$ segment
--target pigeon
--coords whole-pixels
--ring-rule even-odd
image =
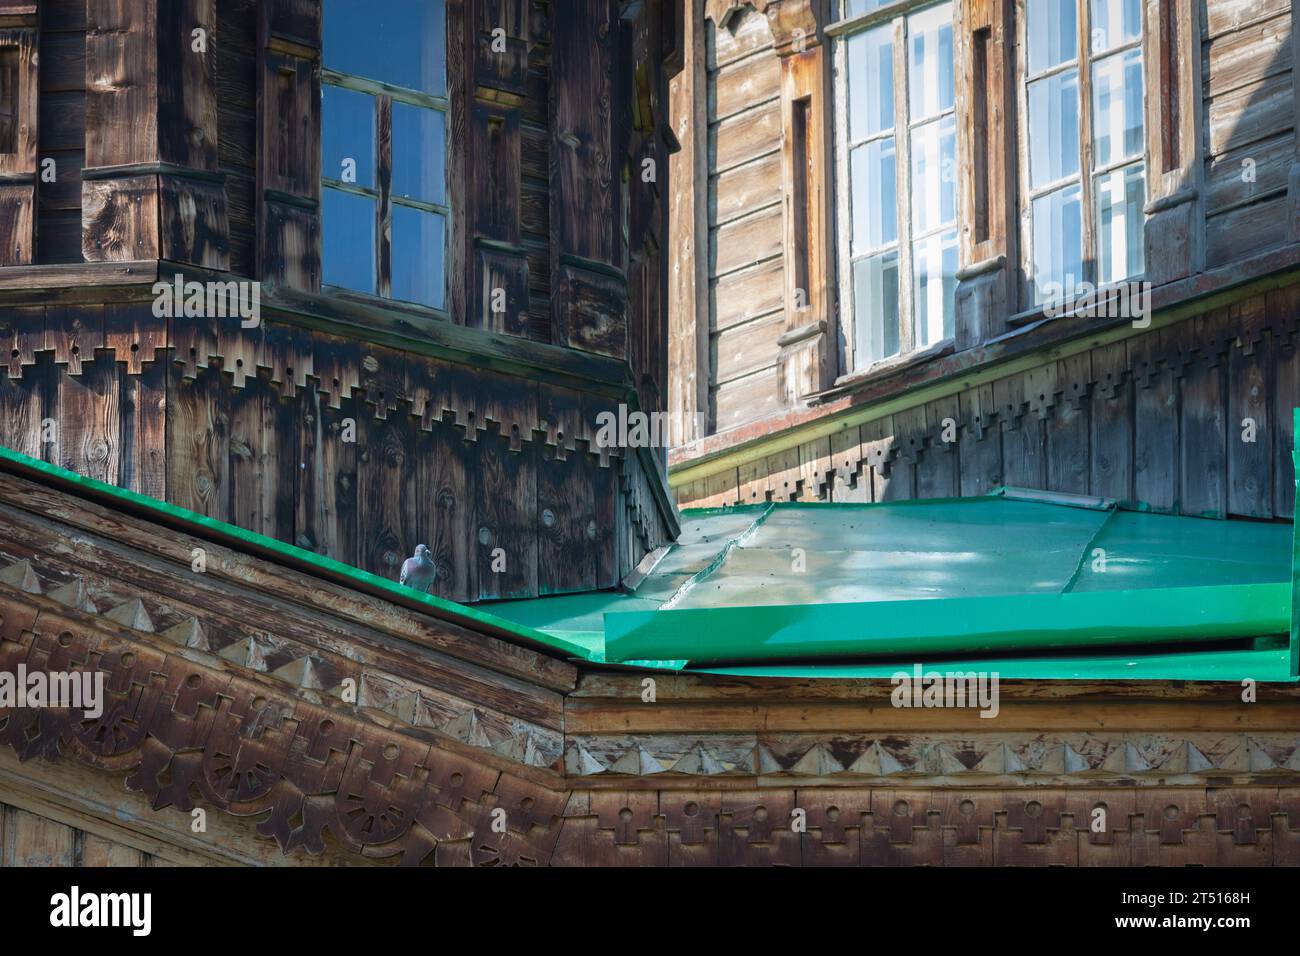
[[[399,583],[413,588],[422,592],[427,592],[437,578],[437,568],[425,544],[418,544],[414,555],[403,562],[400,572]]]

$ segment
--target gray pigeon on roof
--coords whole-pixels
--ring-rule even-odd
[[[403,562],[400,572],[399,583],[413,588],[422,592],[427,592],[437,578],[437,568],[425,544],[418,544],[414,555]]]

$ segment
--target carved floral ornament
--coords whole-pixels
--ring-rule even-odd
[[[811,0],[706,0],[704,16],[720,28],[728,28],[734,18],[748,8],[766,16],[778,52],[790,52],[789,48],[801,37],[808,46],[819,44],[824,23],[819,22],[817,4]],[[798,48],[792,52],[803,52]]]

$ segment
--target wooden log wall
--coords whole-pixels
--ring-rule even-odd
[[[81,289],[74,297],[21,281],[0,312],[8,374],[0,388],[0,442],[67,467],[392,576],[419,541],[438,551],[443,595],[469,601],[611,586],[672,533],[662,447],[648,458],[596,451],[594,415],[620,402],[657,412],[667,396],[665,195],[671,134],[666,130],[667,69],[681,60],[676,20],[664,5],[595,0],[573,24],[544,0],[448,0],[450,226],[447,246],[451,294],[446,314],[320,293],[320,0],[61,0],[15,6],[0,1],[0,88],[18,98],[0,113],[0,138],[11,132],[21,149],[0,161],[0,265],[121,263],[121,277],[150,273],[149,259],[203,270],[203,279],[250,278],[261,282],[263,318],[254,330],[228,327],[211,317],[156,319],[140,294],[122,291],[104,270],[51,270],[51,282]],[[459,365],[401,350],[432,320],[481,331],[485,351],[508,352],[512,335],[622,362],[570,389],[473,366],[480,350],[462,336]],[[272,306],[278,293],[338,330],[350,337],[285,326]],[[57,179],[38,183],[37,155],[55,159]],[[496,287],[508,292],[505,312],[489,307]],[[490,49],[499,28],[507,35],[504,55]]]
[[[681,507],[783,500],[871,501],[976,495],[1002,484],[1108,497],[1157,511],[1199,515],[1292,518],[1294,507],[1292,408],[1300,405],[1300,359],[1296,334],[1300,316],[1300,284],[1241,298],[1232,304],[1124,340],[1087,349],[1039,365],[717,473],[675,489]]]
[[[105,829],[101,821],[83,817],[78,821],[95,829],[88,830],[66,823],[47,815],[0,802],[0,867],[43,867],[168,866],[177,864],[123,842],[105,837],[94,831]]]
[[[637,455],[602,452],[595,446],[596,414],[616,407],[613,399],[320,333],[267,323],[246,331],[234,320],[155,319],[148,304],[86,309],[73,306],[19,307],[0,319],[8,374],[0,376],[0,443],[76,471],[323,554],[392,579],[418,542],[429,545],[440,568],[435,592],[454,600],[469,601],[611,587],[671,535],[647,475]]]
[[[1297,161],[1297,114],[1292,5],[1288,0],[1220,0],[1206,4],[1200,27],[1200,55],[1203,87],[1205,256],[1207,267],[1220,265],[1297,238],[1292,221],[1298,198],[1291,184]]]
[[[782,407],[776,385],[777,341],[785,327],[786,266],[783,255],[781,66],[766,15],[746,6],[736,11],[723,26],[706,20],[708,156],[707,185],[710,324],[709,377],[714,430],[721,431],[769,415]]]
[[[676,129],[685,149],[707,152],[692,203],[678,202],[673,210],[675,292],[670,334],[677,343],[671,387],[680,400],[710,406],[706,435],[682,434],[683,444],[736,429],[737,441],[799,409],[838,376],[851,376],[843,351],[852,319],[838,252],[829,249],[814,280],[838,284],[840,301],[827,311],[827,368],[815,375],[809,362],[800,386],[792,388],[786,359],[792,339],[818,329],[796,316],[789,292],[798,262],[817,260],[817,236],[809,233],[805,246],[791,240],[789,209],[806,189],[790,159],[793,105],[801,102],[828,129],[847,122],[842,80],[820,86],[806,75],[799,87],[792,66],[819,48],[843,42],[824,35],[825,7],[837,18],[839,5],[795,0],[709,0],[689,6],[708,61],[697,82],[708,92],[705,116],[678,109]],[[1147,148],[1146,277],[1158,286],[1213,272],[1227,281],[1268,272],[1267,256],[1300,242],[1300,142],[1297,138],[1297,37],[1291,0],[1209,0],[1199,3],[1146,0],[1144,44]],[[1019,114],[1018,33],[1024,5],[1013,0],[957,0],[955,10],[961,254],[955,338],[943,348],[960,355],[1016,332],[1034,340],[1035,331],[1025,332],[1029,266],[1021,231],[1023,205],[1018,172],[1029,133]],[[708,284],[680,285],[691,264],[684,238],[702,230],[694,206],[707,207]],[[849,189],[814,155],[811,176],[832,195]],[[984,89],[973,90],[975,34],[988,61]],[[806,29],[804,57],[783,48],[783,37],[796,25]],[[922,355],[893,363],[917,365],[916,380],[924,379],[935,357]],[[982,229],[974,229],[977,190],[984,197]],[[708,334],[708,355],[690,345]],[[700,449],[687,446],[680,457],[686,463]],[[985,125],[974,128],[977,100]],[[975,155],[994,157],[990,164],[973,163]],[[698,390],[698,380],[708,380],[707,398]],[[975,184],[976,169],[984,170],[985,182]],[[893,374],[882,368],[864,378]]]

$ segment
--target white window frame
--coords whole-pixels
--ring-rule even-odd
[[[1050,304],[1038,300],[1035,280],[1033,216],[1033,201],[1077,182],[1080,188],[1081,217],[1080,251],[1083,275],[1076,277],[1077,283],[1089,283],[1097,287],[1099,250],[1094,180],[1099,176],[1140,163],[1143,167],[1145,200],[1151,198],[1151,158],[1149,154],[1149,129],[1147,39],[1149,28],[1146,2],[1138,1],[1142,25],[1138,36],[1095,55],[1092,49],[1092,0],[1076,0],[1076,58],[1031,75],[1028,70],[1028,6],[1036,0],[1015,0],[1016,58],[1016,89],[1019,138],[1017,156],[1020,217],[1020,305],[1033,313]],[[1029,139],[1031,135],[1028,90],[1030,82],[1073,70],[1078,69],[1079,167],[1074,174],[1034,189],[1031,177]],[[1136,158],[1129,154],[1100,168],[1094,168],[1094,131],[1092,69],[1097,61],[1117,56],[1136,48],[1141,56],[1143,96],[1141,151]],[[1141,272],[1098,288],[1111,289],[1143,278]],[[1145,213],[1140,205],[1139,211],[1145,235]]]
[[[898,2],[883,0],[879,7],[832,25],[827,31],[833,38],[833,99],[834,103],[838,282],[841,350],[846,377],[855,377],[949,348],[954,340],[952,335],[918,347],[915,308],[912,246],[918,241],[956,229],[958,233],[958,265],[960,269],[960,225],[962,178],[954,169],[956,199],[954,219],[922,234],[914,234],[911,205],[911,137],[915,128],[951,117],[957,118],[957,138],[962,135],[957,109],[960,76],[959,37],[961,0],[917,0]],[[888,24],[893,26],[893,91],[894,121],[891,129],[859,140],[849,139],[849,77],[847,57],[848,38]],[[852,248],[852,179],[850,173],[850,151],[860,145],[893,137],[895,144],[895,176],[898,234],[893,241],[859,253]],[[947,4],[952,8],[954,101],[950,107],[915,123],[911,115],[911,65],[908,53],[908,19],[914,15]],[[899,330],[899,351],[864,364],[857,358],[857,329],[852,270],[856,262],[897,250]],[[837,0],[841,14],[847,14],[850,0]]]

